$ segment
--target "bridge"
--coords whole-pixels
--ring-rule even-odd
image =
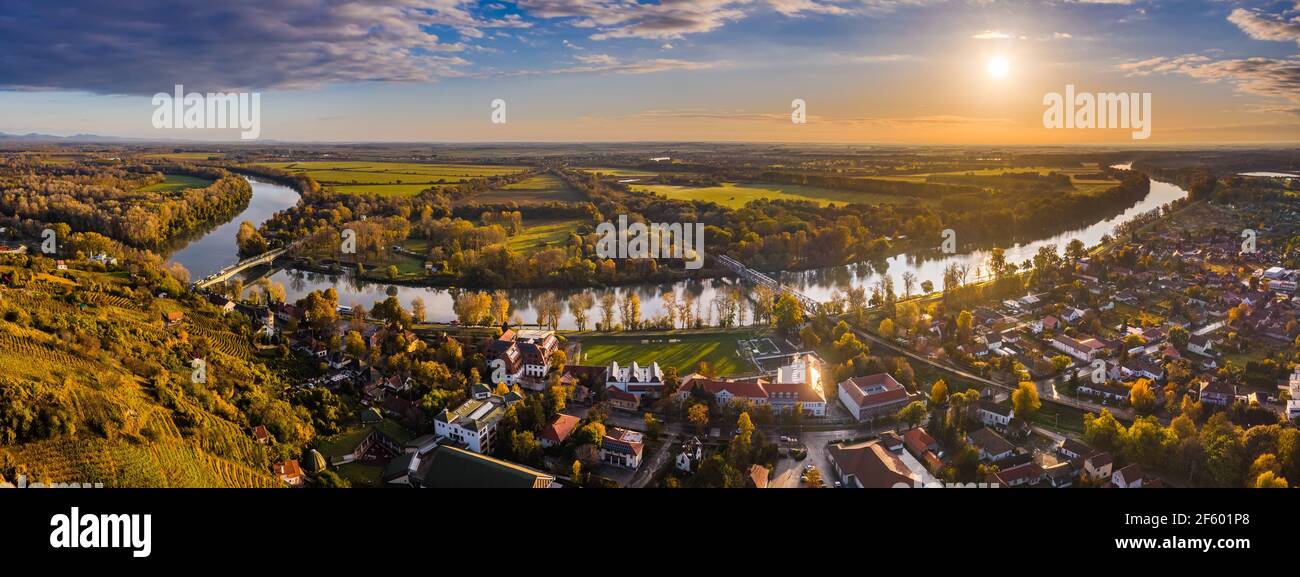
[[[725,267],[732,271],[739,276],[754,283],[765,285],[780,293],[790,294],[798,300],[806,313],[810,315],[816,314],[820,306],[819,302],[787,285],[783,285],[773,278],[766,274],[748,267],[735,259],[724,255],[718,255],[713,258]]]
[[[224,268],[192,284],[193,289],[200,291],[225,282],[234,276],[250,268],[260,265],[270,263],[287,252],[289,247],[282,247],[241,261],[233,265]]]

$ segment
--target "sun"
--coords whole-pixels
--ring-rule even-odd
[[[996,79],[1001,79],[1007,77],[1010,71],[1010,64],[1006,57],[1002,56],[994,56],[987,61],[986,69],[990,77]]]

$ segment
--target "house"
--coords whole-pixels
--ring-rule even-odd
[[[1005,430],[1014,418],[1014,412],[1011,407],[992,402],[984,399],[979,399],[977,406],[977,416],[985,426],[992,427]]]
[[[1203,382],[1199,389],[1199,398],[1202,403],[1226,407],[1230,405],[1234,402],[1236,395],[1234,386],[1222,380],[1214,379],[1214,380]]]
[[[1130,396],[1130,390],[1126,387],[1109,382],[1093,383],[1090,381],[1084,381],[1076,387],[1076,393],[1083,395],[1088,395],[1108,401],[1117,401],[1122,402],[1128,400]]]
[[[562,444],[572,433],[577,427],[580,421],[579,417],[563,414],[557,414],[543,430],[540,435],[540,443],[542,447],[547,448]]]
[[[791,411],[796,407],[801,407],[804,414],[816,417],[825,416],[826,401],[822,391],[820,362],[810,354],[788,365],[780,367],[776,372],[776,382],[770,382],[760,376],[737,379],[710,379],[696,373],[686,376],[676,394],[683,399],[697,389],[707,392],[714,397],[718,404],[724,406],[734,403],[746,403],[756,405],[769,404],[776,413]]]
[[[657,362],[644,367],[634,362],[629,366],[621,366],[615,361],[610,364],[605,385],[607,390],[611,388],[635,395],[638,399],[647,395],[653,398],[657,398],[663,389],[663,374]]]
[[[425,457],[421,458],[415,473],[412,474],[413,485],[425,488],[549,488],[557,486],[555,476],[528,467],[447,445],[440,445]]]
[[[990,476],[989,482],[1008,487],[1035,485],[1043,482],[1047,476],[1047,472],[1037,463],[1032,461],[999,471]]]
[[[609,403],[612,409],[634,412],[639,409],[639,400],[636,395],[617,389],[606,389],[604,396],[604,400]]]
[[[985,427],[969,432],[966,436],[968,442],[977,449],[981,460],[995,462],[1011,456],[1015,450],[1015,446],[989,428]]]
[[[639,468],[644,447],[643,434],[639,432],[621,428],[613,427],[607,433],[602,440],[599,452],[599,457],[602,462],[616,466],[631,469]]]
[[[770,471],[766,468],[757,464],[753,464],[750,468],[746,477],[746,486],[752,488],[764,489],[768,487]]]
[[[236,304],[234,301],[218,294],[207,294],[207,300],[208,302],[219,309],[224,314],[235,310]]]
[[[1068,323],[1072,324],[1077,322],[1085,316],[1085,311],[1081,309],[1073,307],[1069,307],[1062,312],[1061,319]]]
[[[1072,438],[1067,437],[1057,449],[1058,453],[1067,459],[1078,459],[1092,454],[1093,450],[1085,444]]]
[[[901,452],[904,447],[904,442],[902,437],[893,431],[886,431],[878,434],[878,440],[889,450],[893,452]]]
[[[1204,356],[1213,356],[1213,343],[1209,336],[1205,335],[1192,335],[1188,338],[1187,347],[1187,351]]]
[[[926,460],[928,455],[932,455],[939,450],[939,446],[936,440],[931,436],[921,427],[917,427],[906,431],[903,435],[904,447],[914,456],[918,459],[922,460]]]
[[[253,437],[256,443],[264,445],[270,443],[270,434],[264,425],[257,425],[253,430]]]
[[[1041,333],[1045,331],[1055,331],[1061,322],[1053,315],[1048,315],[1033,322],[1030,329],[1035,333]]]
[[[678,454],[675,460],[677,469],[682,471],[689,472],[703,459],[703,444],[697,437],[693,436],[682,443],[681,450]]]
[[[1062,462],[1049,467],[1045,468],[1047,479],[1053,488],[1062,488],[1072,486],[1076,474],[1070,463]]]
[[[546,386],[546,377],[549,372],[551,356],[558,347],[558,342],[552,330],[522,329],[507,329],[485,347],[485,356],[490,363],[495,360],[502,360],[506,367],[506,383],[511,384],[519,383],[524,388],[536,391],[544,390]]]
[[[1084,459],[1084,471],[1087,476],[1094,479],[1110,479],[1113,466],[1113,459],[1107,452],[1098,452],[1089,456]]]
[[[1078,340],[1062,334],[1052,336],[1051,346],[1081,361],[1087,362],[1100,355],[1105,352],[1105,345],[1094,338],[1087,338],[1082,340]]]
[[[912,487],[922,479],[912,472],[899,456],[890,451],[880,441],[873,440],[854,444],[837,443],[828,447],[827,453],[837,478],[845,488],[891,488],[899,486]]]
[[[162,314],[162,319],[167,326],[176,326],[184,320],[184,313],[181,311],[172,311]]]
[[[496,428],[501,418],[505,416],[506,407],[520,399],[512,393],[506,398],[494,395],[482,400],[471,399],[466,401],[454,410],[445,409],[434,416],[435,434],[441,439],[448,439],[476,453],[490,453],[493,447]]]
[[[297,487],[302,485],[304,481],[304,474],[297,460],[289,460],[273,464],[274,474],[290,487]]]
[[[1137,463],[1133,463],[1113,473],[1111,477],[1111,484],[1119,488],[1141,488],[1143,483],[1143,475],[1141,467]]]
[[[909,392],[888,373],[851,378],[838,384],[838,398],[853,416],[860,421],[893,414],[920,395]]]

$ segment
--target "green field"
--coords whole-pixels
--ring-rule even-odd
[[[1037,166],[1035,167],[1002,167],[957,171],[924,172],[920,173],[897,175],[866,176],[861,178],[871,180],[879,180],[924,183],[930,176],[994,176],[1005,174],[1035,173],[1044,175],[1054,172],[1069,175],[1073,184],[1080,193],[1093,194],[1116,186],[1118,182],[1113,180],[1105,179],[1082,179],[1077,176],[1099,173],[1100,169],[1096,167],[1061,167]]]
[[[181,153],[163,153],[142,155],[146,158],[156,158],[170,160],[192,161],[201,160],[207,160],[211,158],[224,158],[225,153],[217,152],[183,152]]]
[[[511,238],[509,244],[513,251],[525,253],[529,253],[553,246],[562,246],[570,234],[583,222],[575,219],[573,220],[550,220],[525,222],[524,230],[518,235]]]
[[[813,201],[822,206],[832,203],[864,203],[868,204],[887,203],[904,203],[915,199],[906,196],[877,194],[865,192],[835,190],[792,184],[756,183],[752,184],[724,183],[720,186],[710,187],[695,187],[672,185],[634,185],[634,190],[648,191],[671,199],[712,202],[731,208],[740,208],[751,201],[760,199]]]
[[[183,175],[177,175],[167,174],[163,182],[138,189],[141,192],[174,192],[189,189],[200,188],[204,188],[212,184],[211,180]]]
[[[438,185],[462,182],[470,179],[509,174],[521,171],[522,167],[502,166],[346,161],[342,162],[313,161],[309,162],[290,162],[262,163],[261,165],[306,175],[338,192],[351,194],[414,195],[425,189]]]
[[[635,177],[656,176],[656,173],[642,170],[635,169],[613,168],[599,167],[597,168],[579,168],[585,172],[600,173],[608,176],[623,177]]]
[[[462,203],[492,204],[513,202],[522,205],[552,202],[582,202],[587,200],[581,193],[556,176],[549,174],[543,174],[528,178],[522,181],[510,184],[500,189],[475,194],[460,201]]]
[[[758,331],[735,331],[704,334],[694,334],[689,331],[656,333],[628,336],[596,336],[572,337],[581,341],[583,358],[581,364],[600,365],[616,361],[623,365],[637,362],[644,365],[657,361],[662,368],[676,367],[680,376],[695,371],[700,361],[708,362],[719,376],[752,374],[757,370],[747,359],[740,357],[736,341],[750,337]]]

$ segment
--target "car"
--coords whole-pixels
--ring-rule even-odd
[[[805,472],[809,472],[815,468],[813,465],[809,464],[810,465],[805,465],[804,470]]]
[[[839,481],[835,481],[833,485],[834,488],[841,488],[841,484]]]

